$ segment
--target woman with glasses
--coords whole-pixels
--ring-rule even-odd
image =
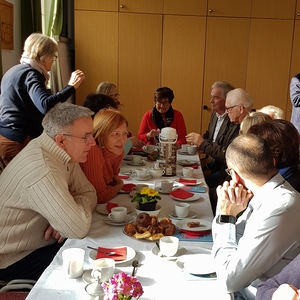
[[[177,130],[178,137],[177,144],[181,145],[186,143],[186,139],[185,137],[187,134],[185,122],[182,114],[178,110],[174,110],[172,106],[172,102],[174,98],[174,93],[170,88],[166,87],[160,87],[155,91],[154,96],[154,105],[153,109],[145,113],[142,119],[139,130],[138,134],[138,138],[148,144],[156,144],[158,141],[158,136],[162,128],[167,127],[171,127]]]
[[[57,42],[49,37],[39,33],[33,33],[26,39],[23,52],[20,63],[7,71],[3,77],[1,84],[0,115],[0,156],[6,165],[21,151],[30,140],[39,136],[43,130],[42,125],[42,120],[47,111],[59,102],[65,102],[75,91],[78,88],[85,77],[83,71],[77,70],[72,73],[68,85],[55,95],[49,95],[48,84],[50,77],[49,73],[53,63],[57,59],[58,47]]]
[[[112,108],[105,108],[98,111],[94,117],[93,126],[93,136],[97,146],[92,147],[85,162],[80,164],[86,176],[96,189],[98,199],[98,203],[104,203],[115,197],[124,184],[122,179],[118,175],[120,171],[120,166],[122,162],[124,154],[124,146],[127,140],[127,132],[128,123],[124,116],[120,112]]]

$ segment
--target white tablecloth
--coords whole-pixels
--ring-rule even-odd
[[[142,265],[138,268],[137,275],[144,289],[144,295],[139,299],[144,300],[156,299],[154,300],[211,299],[230,299],[229,295],[223,293],[216,280],[212,279],[203,279],[183,272],[176,266],[175,261],[170,261],[158,257],[152,253],[151,249],[155,246],[154,242],[139,241],[124,234],[122,230],[122,226],[116,226],[108,225],[102,221],[105,216],[95,211],[93,215],[93,220],[92,225],[88,234],[84,239],[68,239],[55,257],[53,261],[42,275],[26,299],[31,300],[41,299],[45,300],[49,299],[53,300],[68,299],[76,300],[89,299],[94,299],[85,292],[86,283],[81,278],[75,279],[68,279],[62,270],[62,251],[67,248],[78,247],[86,250],[84,270],[90,270],[92,261],[89,257],[89,250],[86,245],[95,246],[109,247],[122,246],[128,246],[132,248],[136,251],[136,257]],[[212,221],[213,215],[208,195],[208,192],[202,194],[200,199],[189,203],[191,204],[191,210],[197,213],[197,218]],[[186,248],[188,253],[210,253],[212,243],[208,242],[180,241],[180,246]],[[173,211],[175,202],[169,195],[161,195],[162,199],[159,202],[162,208],[159,217],[167,217],[169,213]],[[136,215],[134,209],[135,204],[131,203],[131,197],[127,194],[119,194],[110,201],[129,206],[132,208],[132,215]],[[131,261],[116,265],[117,271],[123,271],[131,274],[132,270]],[[152,186],[159,184],[159,180],[138,181],[134,179],[130,179],[125,181],[134,183],[141,182],[146,183]],[[121,172],[135,169],[124,160],[121,167]],[[202,171],[200,168],[194,171],[195,176],[202,179],[204,186],[205,184]],[[199,160],[198,156],[186,156],[178,155],[178,159]],[[181,166],[177,166],[177,177],[162,177],[161,179],[171,178],[175,180],[181,173]],[[148,167],[152,166],[152,162],[147,162]],[[176,220],[172,220],[176,225]]]

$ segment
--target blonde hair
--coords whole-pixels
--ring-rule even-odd
[[[242,135],[242,134],[246,134],[251,126],[257,124],[264,123],[262,122],[272,121],[272,119],[269,115],[262,112],[251,112],[249,115],[244,118],[240,125],[240,130],[239,134]]]
[[[95,115],[93,123],[94,128],[93,132],[93,136],[95,140],[100,147],[105,147],[107,142],[108,137],[113,131],[119,127],[124,123],[128,126],[128,122],[127,121],[120,111],[113,109],[107,108],[109,109],[102,109]]]
[[[272,119],[284,119],[285,117],[284,112],[281,108],[271,105],[267,105],[256,111],[261,112],[270,115]]]
[[[53,57],[57,55],[58,49],[58,45],[56,41],[49,37],[40,33],[32,33],[26,40],[24,44],[23,52],[22,57],[27,58],[38,61],[44,61],[47,56]]]
[[[108,82],[101,82],[98,86],[96,92],[96,93],[100,93],[108,95],[113,87],[116,88],[117,88],[115,84]]]

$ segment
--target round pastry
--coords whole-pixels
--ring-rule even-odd
[[[152,235],[157,234],[162,232],[160,228],[156,225],[149,225],[147,229],[148,229],[148,230],[151,234]]]
[[[128,224],[126,224],[124,228],[125,233],[129,235],[130,236],[134,236],[137,231],[134,225],[130,223]]]
[[[158,224],[158,220],[157,216],[150,216],[151,220],[150,224],[151,222],[151,225],[157,225]]]
[[[146,227],[151,224],[151,219],[149,214],[144,212],[145,213],[141,213],[137,216],[136,220],[136,224],[139,225],[144,226],[142,227]]]
[[[169,236],[175,235],[174,234],[176,231],[176,227],[173,223],[169,223],[167,227],[166,227],[164,231],[164,235]]]

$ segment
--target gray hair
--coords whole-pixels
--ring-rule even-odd
[[[44,130],[48,136],[54,139],[57,134],[65,133],[66,128],[72,126],[77,119],[90,117],[94,114],[89,108],[72,104],[67,102],[63,103],[59,103],[54,106],[51,110],[49,110],[43,119],[42,123]]]
[[[241,105],[249,112],[251,112],[253,105],[253,101],[251,97],[244,89],[240,88],[235,88],[237,89],[232,90],[227,93],[227,97],[231,97],[230,101],[230,105]]]
[[[225,100],[226,98],[226,96],[228,92],[234,89],[234,87],[229,83],[225,81],[218,81],[214,82],[211,88],[212,89],[216,88],[220,88],[222,91],[222,96]]]
[[[261,112],[269,115],[273,118],[271,119],[284,119],[285,117],[284,111],[280,108],[273,105],[267,105],[258,110],[258,112]]]
[[[54,57],[57,54],[58,50],[58,46],[57,42],[53,39],[47,36],[40,33],[32,33],[26,40],[24,44],[24,49],[22,56],[23,57],[38,61],[44,61],[46,56]]]

